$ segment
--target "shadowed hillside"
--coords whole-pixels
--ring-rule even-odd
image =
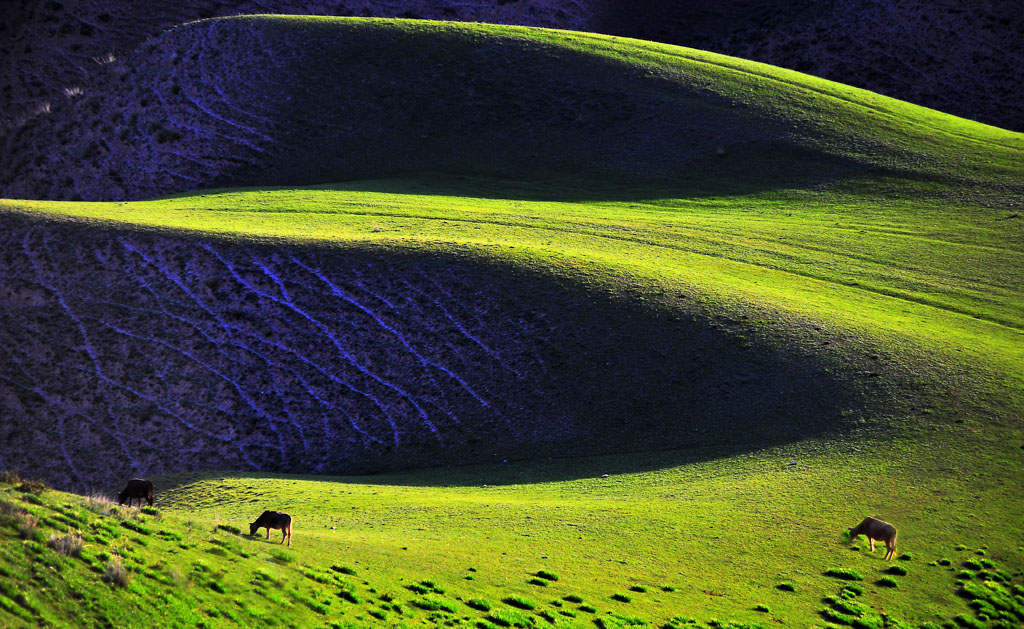
[[[7,219],[0,293],[0,342],[4,367],[0,372],[0,403],[6,416],[0,431],[0,465],[78,488],[115,483],[125,475],[223,468],[314,473],[336,473],[532,457],[728,443],[775,443],[839,428],[884,396],[885,387],[858,367],[801,351],[776,349],[734,335],[736,321],[709,319],[681,295],[658,305],[582,283],[457,257],[434,257],[295,247],[245,246],[189,237],[167,237]]]
[[[747,189],[812,185],[871,173],[975,180],[984,166],[983,178],[1014,181],[1019,141],[997,131],[961,136],[954,119],[876,95],[775,68],[676,47],[590,35],[521,28],[429,22],[273,17],[204,20],[173,29],[141,46],[125,63],[110,65],[104,90],[62,103],[7,138],[7,150],[0,158],[0,195],[11,198],[138,199],[215,186],[311,184],[424,170],[536,178],[554,173],[585,174],[635,181],[673,181],[709,187],[736,180]]]
[[[687,2],[586,0],[524,0],[474,3],[449,0],[407,0],[385,3],[363,0],[162,0],[140,4],[116,0],[97,3],[86,0],[25,0],[7,3],[0,11],[0,130],[58,103],[79,89],[88,96],[105,87],[94,79],[104,66],[130,54],[142,41],[178,24],[202,18],[259,13],[394,17],[526,25],[605,33],[704,49],[805,72],[1008,129],[1024,130],[1024,109],[1019,88],[1024,64],[1024,28],[1019,3],[1009,0],[987,0],[967,5],[956,1],[810,0],[700,0]]]

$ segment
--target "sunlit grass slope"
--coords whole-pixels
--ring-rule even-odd
[[[426,169],[477,175],[542,177],[552,172],[638,182],[684,182],[720,192],[821,184],[869,172],[930,180],[951,179],[1020,192],[1021,136],[799,73],[692,49],[600,35],[496,25],[288,16],[249,16],[198,21],[172,28],[144,44],[121,64],[113,64],[93,94],[57,104],[10,135],[0,159],[0,197],[102,200],[150,198],[197,188],[312,184],[397,175]]]
[[[1024,379],[1024,219],[1020,219],[1022,136],[793,73],[694,51],[586,35],[494,27],[344,22],[345,28],[404,29],[420,38],[435,32],[541,44],[652,73],[694,107],[723,108],[730,129],[769,129],[770,143],[727,147],[677,178],[623,182],[594,176],[544,177],[524,166],[493,177],[427,173],[317,187],[221,190],[142,202],[95,203],[0,200],[1,211],[20,220],[171,233],[185,239],[294,244],[348,251],[476,258],[510,269],[525,268],[569,280],[568,285],[657,304],[759,348],[793,345],[862,366],[864,379],[889,379],[891,406],[844,424],[843,431],[766,449],[715,449],[513,463],[362,477],[310,478],[233,473],[158,477],[158,512],[138,516],[90,512],[76,496],[49,491],[37,496],[3,484],[0,621],[15,624],[341,625],[594,626],[726,626],[1017,626],[1024,622],[1022,518]],[[871,513],[900,527],[898,559],[889,567],[863,543],[843,544],[839,533]],[[292,550],[234,534],[266,508],[287,510],[296,518]],[[47,541],[69,530],[83,531],[81,558],[62,558]],[[288,18],[262,25],[305,32],[336,27],[328,20]],[[125,587],[102,580],[117,555],[133,577]],[[829,176],[812,177],[815,160]],[[43,518],[23,533],[32,513]]]
[[[718,460],[713,452],[666,453],[458,468],[394,475],[317,479],[261,475],[188,475],[158,479],[157,509],[127,510],[53,491],[32,495],[23,484],[0,485],[0,621],[11,626],[51,625],[100,626],[308,626],[735,627],[804,626],[935,627],[979,621],[981,626],[1019,626],[1023,621],[1018,485],[999,470],[1012,462],[996,443],[942,432],[883,448],[830,441]],[[897,560],[887,563],[862,540],[844,544],[839,534],[867,513],[883,515],[900,526]],[[292,547],[281,546],[279,533],[249,539],[247,526],[264,508],[284,509],[295,516]],[[949,460],[941,442],[952,437],[976,451],[969,461]],[[79,553],[61,554],[61,540],[81,533]]]

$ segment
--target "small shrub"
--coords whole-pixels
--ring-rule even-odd
[[[542,579],[536,578],[532,578],[526,583],[533,585],[543,587],[548,587],[548,582]]]
[[[535,573],[535,576],[544,579],[551,581],[559,581],[559,575],[550,571],[544,570],[540,570]]]
[[[910,553],[904,553],[897,557],[897,560],[904,561],[908,561],[913,560],[913,555]]]
[[[405,586],[408,589],[414,593],[424,595],[430,593],[432,589],[418,583],[413,583]]]
[[[450,613],[455,613],[458,608],[454,602],[439,596],[431,596],[430,595],[411,601],[412,605],[428,611],[444,611]]]
[[[84,543],[81,534],[77,533],[66,535],[60,535],[52,534],[48,541],[48,545],[60,555],[74,557],[80,557]]]
[[[293,562],[294,558],[289,552],[281,550],[271,552],[271,560],[275,562],[283,564]]]
[[[349,567],[345,566],[332,565],[330,568],[332,570],[339,573],[353,576],[357,574],[355,570]]]
[[[579,596],[574,594],[563,596],[563,600],[568,601],[566,602],[574,603],[578,604],[583,602],[583,598]]]
[[[967,546],[963,544],[958,544],[955,548],[956,551],[963,551],[967,550]]]
[[[25,511],[21,506],[14,502],[4,500],[0,500],[0,517],[15,519]]]
[[[676,590],[677,589],[673,586],[669,585],[661,585],[660,589],[665,592],[675,592]]]
[[[156,532],[157,536],[170,541],[180,541],[184,538],[179,534],[175,532],[163,530],[161,529]]]
[[[610,598],[616,601],[625,603],[629,603],[633,600],[630,596],[622,593],[613,593]]]
[[[964,580],[968,580],[973,579],[975,575],[972,571],[968,570],[963,570],[957,574],[955,578]]]
[[[116,510],[117,505],[109,497],[98,494],[94,494],[85,498],[83,502],[85,508],[97,514],[105,516],[109,516],[112,512]]]
[[[901,576],[906,576],[908,573],[907,569],[901,566],[895,565],[891,565],[885,572],[892,575]]]
[[[223,594],[227,593],[226,588],[220,582],[216,581],[208,581],[207,587],[217,593]]]
[[[988,601],[981,599],[974,599],[969,604],[970,607],[976,610],[979,614],[983,614],[991,618],[997,617],[999,613],[997,609]]]
[[[663,629],[693,629],[699,623],[696,619],[680,616],[676,616],[665,623]]]
[[[767,605],[763,604],[759,604],[754,607],[755,612],[756,611],[766,613],[770,613],[770,609]]]
[[[387,619],[387,614],[382,610],[375,609],[371,609],[367,612],[370,616],[379,620],[384,621]]]
[[[230,525],[223,524],[219,524],[215,527],[214,531],[222,531],[238,536],[242,536],[242,531],[237,527]]]
[[[40,520],[40,516],[32,513],[25,512],[17,515],[17,527],[19,536],[23,539],[30,539],[34,538],[36,529]]]
[[[951,560],[947,558],[943,558],[938,560],[937,561],[938,565],[943,566],[950,566],[952,562],[951,561]]]
[[[114,555],[107,564],[103,578],[103,581],[114,586],[121,587],[127,586],[131,580],[131,574],[123,564],[119,556]]]
[[[854,570],[842,569],[829,569],[823,575],[839,579],[853,581],[862,581],[864,577]]]
[[[161,517],[161,512],[156,508],[147,506],[140,509],[143,514],[156,517]]]
[[[846,598],[854,598],[863,594],[863,588],[856,584],[853,583],[842,586],[844,587],[840,590],[840,594]]]
[[[796,586],[791,582],[784,582],[776,585],[776,589],[783,591],[794,592],[796,591]]]
[[[965,568],[971,570],[976,571],[982,569],[982,565],[976,561],[970,559],[967,560],[963,561],[961,565]]]
[[[648,590],[645,586],[639,585],[634,585],[629,588],[631,591],[640,593],[644,593],[648,591]]]
[[[837,611],[854,616],[862,616],[868,609],[868,607],[853,600],[842,598],[832,597],[824,597],[824,601]]]
[[[894,578],[886,576],[881,578],[876,581],[876,584],[883,587],[898,588],[898,582]]]
[[[831,608],[825,608],[819,612],[825,619],[831,622],[843,625],[852,625],[855,619],[851,616]]]
[[[510,596],[503,599],[503,602],[513,607],[530,611],[536,609],[537,605],[536,603],[524,597],[518,596]]]
[[[121,526],[125,528],[144,535],[151,535],[151,530],[142,525],[130,520],[121,520]]]
[[[493,608],[493,604],[489,601],[485,599],[474,598],[469,600],[466,604],[471,608],[480,611],[485,612],[489,612]]]
[[[44,482],[37,480],[23,480],[16,488],[17,491],[28,494],[40,495],[48,489]]]
[[[513,610],[497,610],[488,615],[487,619],[497,625],[504,627],[511,627],[528,628],[534,626],[534,622],[532,618],[520,612]]]
[[[348,589],[343,589],[338,591],[338,597],[346,601],[357,605],[362,602],[359,596],[354,592]]]
[[[954,617],[953,619],[957,625],[966,629],[986,629],[986,625],[982,622],[963,614]]]
[[[596,613],[597,609],[593,606],[586,604],[582,604],[578,609],[583,612],[590,613]]]

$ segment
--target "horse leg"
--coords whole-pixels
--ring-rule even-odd
[[[875,549],[875,540],[869,536],[868,539],[869,539],[870,551],[871,552],[873,553]]]

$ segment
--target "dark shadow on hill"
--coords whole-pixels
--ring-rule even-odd
[[[426,171],[541,181],[540,198],[552,198],[543,188],[551,177],[553,199],[578,200],[649,198],[651,193],[716,195],[739,194],[789,187],[813,187],[877,171],[922,170],[920,155],[891,145],[874,124],[853,123],[849,106],[828,112],[812,99],[797,106],[781,97],[803,94],[797,86],[763,86],[753,78],[709,63],[686,61],[634,42],[587,37],[585,42],[537,31],[404,21],[320,20],[263,16],[199,21],[175,27],[146,42],[128,59],[103,69],[96,88],[86,97],[61,100],[11,133],[0,156],[0,197],[84,200],[123,200],[151,198],[193,189],[263,185],[309,185],[387,177]],[[606,182],[595,187],[564,184],[574,177]]]
[[[219,469],[316,474],[366,473],[413,468],[688,448],[736,453],[831,432],[892,403],[896,378],[835,332],[738,306],[717,310],[683,290],[570,267],[526,267],[466,254],[425,255],[370,249],[254,245],[6,216],[5,272],[0,278],[0,410],[7,419],[0,428],[0,465],[66,487],[85,488],[112,484],[133,475]]]

